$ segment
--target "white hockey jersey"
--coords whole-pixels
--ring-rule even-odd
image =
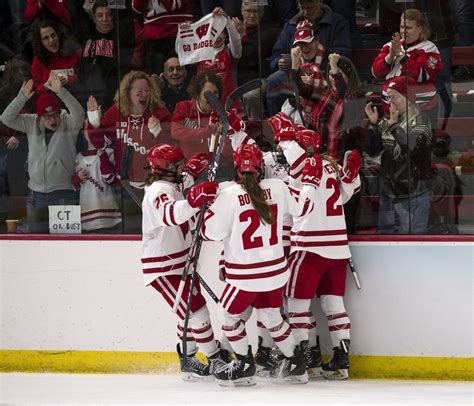
[[[358,175],[351,184],[339,181],[339,174],[329,161],[323,160],[323,174],[320,185],[316,191],[316,198],[313,212],[308,216],[294,220],[291,235],[291,252],[298,251],[309,251],[329,259],[342,259],[351,257],[349,248],[343,204],[347,202],[360,188],[360,179]],[[280,144],[290,165],[291,184],[297,187],[300,185],[301,173],[306,155],[305,151],[294,141],[282,141]]]
[[[111,166],[101,171],[101,162],[99,157],[94,150],[94,154],[81,153],[77,154],[75,162],[75,171],[78,172],[83,169],[89,171],[89,178],[80,184],[81,227],[85,231],[89,231],[113,227],[117,225],[122,221],[120,208],[114,192],[112,184],[115,179],[113,149],[107,149],[106,151]]]
[[[287,184],[289,184],[289,166],[277,162],[272,151],[263,153],[264,167],[264,179],[279,179],[283,181]],[[254,144],[255,142],[246,132],[240,131],[230,136],[233,150],[235,151],[243,144]],[[283,221],[283,245],[288,248],[291,244],[290,239],[291,227],[293,223],[293,219],[289,214],[285,214]],[[297,196],[300,192],[292,187],[291,192]]]
[[[145,286],[149,284],[159,276],[182,275],[192,238],[190,230],[191,226],[190,221],[200,208],[192,208],[184,198],[180,187],[174,183],[160,180],[145,188],[145,193],[142,206],[143,216],[142,227],[143,231],[142,244],[142,255],[141,259],[145,282]]]
[[[282,241],[283,235],[283,215],[288,213],[295,217],[308,215],[312,209],[312,202],[316,193],[315,188],[306,185],[302,190],[298,201],[292,196],[288,187],[285,183],[277,179],[265,179],[260,182],[265,198],[276,218],[275,223],[271,225],[261,222],[251,202],[250,198],[241,185],[237,183],[218,192],[216,200],[210,207],[207,213],[201,230],[201,234],[205,240],[223,240],[224,248],[224,263],[227,282],[245,291],[263,292],[277,289],[285,284],[289,276],[287,261],[284,254]]]

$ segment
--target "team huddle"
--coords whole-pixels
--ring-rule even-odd
[[[185,336],[185,345],[177,345],[183,379],[192,380],[214,376],[219,384],[225,386],[255,385],[255,375],[296,383],[307,383],[309,379],[324,377],[328,379],[347,379],[349,365],[350,323],[343,301],[347,264],[350,257],[343,206],[360,188],[359,170],[362,160],[356,150],[348,151],[341,166],[331,158],[317,153],[321,142],[319,133],[294,123],[281,112],[269,119],[276,145],[273,151],[263,153],[252,138],[245,133],[245,126],[233,111],[227,111],[230,125],[228,133],[233,148],[234,180],[219,183],[209,180],[193,185],[194,181],[209,167],[209,155],[205,153],[196,154],[187,161],[179,146],[158,143],[147,153],[151,170],[145,177],[146,190],[143,202],[143,249],[141,258],[145,282],[157,290],[178,315],[178,338]],[[215,271],[225,283],[218,306],[221,324],[219,334],[213,328],[199,279],[185,276],[182,292],[179,286],[193,238],[194,221],[203,209],[203,220],[196,232],[204,240],[223,242],[222,257]],[[322,309],[326,315],[334,354],[329,362],[323,364],[315,320],[311,310],[311,299],[319,296]],[[258,331],[258,350],[253,355],[245,325],[255,309]],[[207,364],[201,362],[195,355],[198,349],[207,357]],[[189,304],[189,319],[185,315]]]

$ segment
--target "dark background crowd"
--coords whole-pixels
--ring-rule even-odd
[[[125,179],[134,194],[142,198],[147,151],[157,142],[179,143],[187,158],[207,147],[207,140],[216,127],[209,118],[211,111],[202,94],[212,90],[223,101],[235,88],[253,79],[261,79],[261,88],[248,93],[234,106],[246,124],[246,131],[264,151],[275,149],[272,130],[266,119],[282,112],[293,121],[322,133],[323,151],[342,163],[346,151],[357,148],[363,154],[363,189],[345,208],[349,232],[368,234],[470,234],[474,231],[472,169],[474,165],[473,133],[474,33],[474,4],[467,0],[419,0],[401,3],[394,0],[268,0],[264,6],[248,0],[197,1],[99,0],[1,0],[0,62],[1,68],[0,113],[0,232],[5,232],[5,219],[19,219],[17,232],[48,233],[47,206],[55,204],[81,204],[83,232],[140,233],[141,211],[122,184]],[[179,24],[194,22],[210,13],[227,17],[226,27],[214,44],[216,59],[182,66],[175,51]],[[231,149],[224,150],[221,165],[221,179],[232,178]]]

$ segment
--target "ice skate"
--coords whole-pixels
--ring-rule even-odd
[[[307,365],[306,366],[309,380],[315,380],[313,379],[323,378],[322,369],[322,359],[321,352],[319,344],[319,337],[317,337],[317,346],[308,347],[308,342],[304,340],[301,344],[302,351],[304,351],[306,355],[306,361]]]
[[[278,372],[279,365],[283,358],[283,356],[279,350],[275,350],[267,347],[264,347],[261,342],[261,337],[259,337],[259,346],[257,352],[255,356],[256,370],[256,375],[260,377],[268,378],[276,376]]]
[[[340,347],[334,347],[333,350],[334,354],[332,358],[329,362],[322,365],[322,371],[324,378],[332,380],[344,380],[348,379],[349,359],[348,360],[350,340],[344,339],[346,340],[341,340]]]
[[[246,356],[242,355],[236,354],[236,359],[228,363],[222,365],[212,371],[215,378],[220,386],[234,387],[241,386],[251,386],[256,384],[254,376],[256,371],[256,367],[251,350],[250,345]]]
[[[306,371],[306,358],[305,354],[301,349],[299,345],[296,345],[294,351],[294,355],[288,358],[284,357],[280,364],[278,373],[278,377],[282,379],[286,382],[298,384],[304,384],[308,382],[308,375]]]
[[[188,381],[196,381],[213,378],[209,367],[210,366],[203,363],[196,358],[195,354],[191,354],[186,357],[184,357],[181,351],[180,344],[177,344],[177,352],[180,360],[181,376],[183,380]]]

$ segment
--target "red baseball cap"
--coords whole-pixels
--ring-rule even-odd
[[[416,90],[417,84],[415,80],[411,77],[400,76],[396,77],[390,79],[385,82],[384,87],[385,92],[391,89],[396,91],[409,100],[412,104],[416,104]]]
[[[295,37],[293,44],[294,45],[295,45],[300,42],[311,43],[314,39],[313,30],[313,26],[311,22],[307,19],[303,19],[305,20],[300,21],[297,26],[296,28]]]

